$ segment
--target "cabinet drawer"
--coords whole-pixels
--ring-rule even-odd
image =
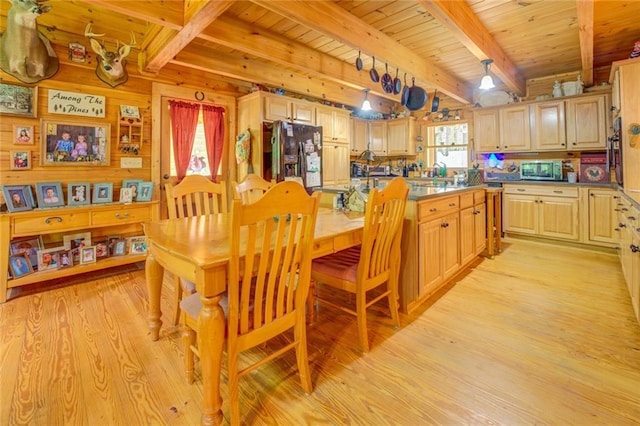
[[[531,195],[552,196],[567,197],[578,198],[578,187],[545,186],[533,186],[535,185],[518,186],[506,185],[504,189],[504,194],[520,194]]]
[[[459,195],[460,201],[460,208],[462,209],[467,208],[473,206],[474,202],[474,193],[472,192],[468,192]]]
[[[13,235],[35,235],[88,227],[90,224],[90,218],[88,212],[76,212],[52,211],[51,213],[21,218],[17,217],[13,219]]]
[[[419,204],[418,209],[418,220],[420,221],[429,220],[446,214],[459,209],[459,196],[448,197],[431,201],[425,201]]]
[[[136,222],[147,221],[151,219],[150,209],[147,207],[133,207],[131,208],[121,208],[96,211],[91,212],[91,225],[96,226],[115,225],[119,224]]]
[[[474,191],[474,204],[480,204],[485,202],[486,196],[485,191],[483,190],[479,191]]]

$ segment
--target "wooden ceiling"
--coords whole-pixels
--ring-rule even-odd
[[[355,0],[277,1],[177,0],[131,1],[115,0],[69,1],[51,0],[52,10],[38,19],[42,32],[61,49],[71,42],[81,42],[90,51],[88,40],[83,34],[87,23],[92,22],[94,32],[107,34],[103,39],[114,47],[116,40],[128,42],[132,31],[138,41],[129,59],[130,65],[137,60],[139,73],[153,75],[169,64],[209,72],[236,83],[239,92],[247,91],[251,82],[281,88],[289,92],[351,105],[360,104],[363,89],[370,89],[373,99],[398,102],[399,96],[386,93],[368,77],[375,58],[377,72],[382,75],[388,65],[389,74],[415,82],[431,94],[436,88],[443,97],[460,104],[472,104],[483,72],[482,59],[490,58],[495,61],[490,70],[499,88],[524,96],[528,79],[580,71],[587,87],[600,81],[594,81],[594,75],[606,75],[612,61],[626,59],[640,36],[640,0],[417,0],[361,1]],[[4,31],[9,0],[0,0],[0,29]],[[354,64],[359,52],[365,66],[358,72]]]

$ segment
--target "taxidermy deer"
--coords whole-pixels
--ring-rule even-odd
[[[136,42],[134,34],[131,32],[131,42],[129,45],[123,44],[121,48],[118,40],[115,52],[109,51],[105,48],[104,44],[96,40],[95,37],[101,37],[105,34],[96,34],[91,32],[91,22],[85,27],[85,36],[90,39],[91,47],[97,55],[97,59],[98,63],[96,67],[96,74],[98,78],[112,87],[115,87],[128,81],[128,74],[126,70],[126,62],[124,59],[130,54],[132,46],[135,46]]]
[[[39,33],[36,19],[42,14],[50,11],[52,7],[43,5],[41,0],[9,0],[12,5],[8,12],[6,29],[0,37],[0,69],[15,77],[22,82],[33,83],[51,77],[57,72],[59,65],[59,60],[48,39]]]

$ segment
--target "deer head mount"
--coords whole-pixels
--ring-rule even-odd
[[[100,80],[113,87],[117,86],[124,83],[128,80],[128,74],[126,70],[126,63],[125,58],[130,54],[132,46],[135,46],[136,42],[133,32],[131,34],[131,40],[130,44],[124,44],[121,46],[118,40],[115,51],[108,51],[105,47],[104,43],[95,39],[95,37],[102,37],[106,34],[96,34],[91,31],[91,22],[85,27],[85,36],[89,38],[93,50],[97,55],[97,59],[96,74]]]
[[[7,22],[6,29],[0,37],[0,69],[6,72],[21,81],[27,83],[33,83],[53,76],[59,68],[59,60],[48,39],[39,33],[36,19],[42,14],[50,11],[51,7],[42,4],[43,0],[9,0],[12,5],[7,14]]]

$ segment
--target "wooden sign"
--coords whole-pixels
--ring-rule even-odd
[[[105,117],[106,104],[105,97],[102,96],[80,93],[61,91],[50,89],[48,92],[48,112],[56,114],[73,115],[89,117]]]

